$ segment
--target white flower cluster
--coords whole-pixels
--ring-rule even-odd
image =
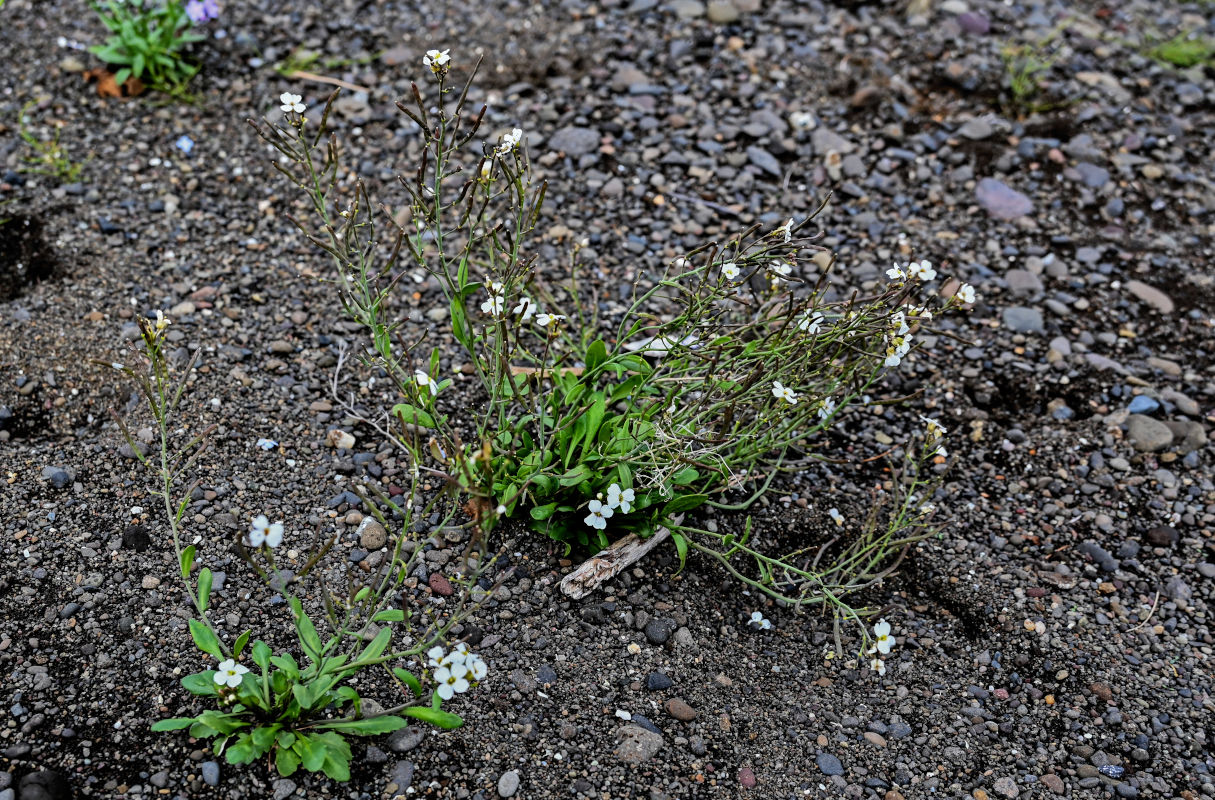
[[[748,625],[756,630],[767,630],[771,629],[772,625],[770,621],[766,619],[761,611],[756,611],[751,614]]]
[[[606,502],[601,499],[591,500],[588,506],[589,515],[583,520],[588,526],[601,530],[606,529],[608,518],[612,517],[617,509],[626,514],[632,510],[632,505],[635,501],[635,495],[632,489],[621,489],[618,484],[614,483],[608,487]]]
[[[530,322],[534,319],[538,326],[552,332],[556,329],[560,322],[567,319],[565,315],[543,312],[539,312],[539,308],[535,301],[528,297],[522,295],[512,309],[511,314],[525,324]],[[480,304],[481,312],[493,317],[503,317],[507,304],[504,282],[494,280],[489,283],[489,298]]]
[[[458,643],[449,653],[441,646],[436,646],[427,651],[428,663],[432,670],[432,675],[437,686],[436,691],[442,700],[449,700],[456,694],[464,692],[486,677],[488,670],[486,662],[479,656],[471,652],[466,644]]]
[[[499,144],[495,152],[500,156],[506,155],[516,148],[521,142],[523,135],[522,129],[516,127],[509,133],[502,136]]]
[[[898,311],[892,317],[892,327],[888,339],[888,345],[884,362],[885,367],[895,367],[899,365],[902,359],[911,349],[911,337],[904,312]]]

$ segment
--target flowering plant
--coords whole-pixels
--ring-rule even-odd
[[[525,244],[539,217],[547,185],[534,177],[520,128],[471,146],[486,115],[466,108],[473,72],[450,103],[452,56],[434,49],[424,56],[439,99],[426,101],[415,84],[412,103],[397,105],[420,129],[424,152],[416,168],[401,176],[408,213],[379,215],[363,184],[342,173],[335,138],[322,147],[333,94],[316,130],[297,112],[288,112],[285,124],[252,123],[281,156],[278,167],[305,195],[320,224],[305,234],[334,259],[336,291],[347,313],[369,330],[375,365],[393,377],[402,400],[380,419],[346,406],[410,454],[415,463],[463,490],[472,524],[487,533],[503,518],[518,518],[567,546],[605,546],[611,534],[671,532],[681,563],[693,548],[716,558],[744,582],[791,603],[830,603],[840,615],[861,618],[841,599],[887,574],[891,555],[926,533],[926,517],[918,512],[927,484],[919,469],[932,454],[907,448],[909,468],[893,487],[894,510],[881,522],[875,514],[831,563],[802,549],[774,557],[749,544],[750,522],[740,536],[682,525],[684,513],[702,507],[744,511],[767,491],[777,472],[802,467],[813,454],[813,443],[848,405],[868,402],[869,387],[915,350],[914,336],[936,316],[975,298],[970,286],[931,308],[913,303],[917,291],[937,274],[927,261],[892,269],[891,282],[868,295],[832,298],[827,275],[834,261],[806,230],[813,216],[764,232],[757,224],[722,244],[709,244],[655,272],[638,271],[626,309],[611,319],[600,319],[596,286],[581,282],[580,243],[564,280],[539,271]],[[489,399],[474,415],[475,441],[463,442],[444,394],[454,381],[439,376],[440,350],[398,342],[391,298],[409,268],[433,275],[442,292],[452,335],[472,361],[469,367]],[[814,280],[804,277],[806,263],[826,265]],[[733,564],[738,556],[754,561],[749,575]]]
[[[185,94],[185,86],[198,71],[198,67],[187,60],[183,52],[192,43],[204,40],[205,36],[192,28],[220,15],[217,0],[99,0],[90,0],[90,4],[111,34],[105,44],[88,49],[107,63],[118,66],[115,82],[122,85],[128,78],[136,78],[153,89],[180,96]]]
[[[183,583],[194,612],[187,625],[196,647],[218,664],[186,676],[181,683],[191,694],[212,700],[217,706],[192,715],[161,720],[152,725],[154,732],[187,729],[192,737],[214,739],[213,751],[235,765],[270,757],[281,776],[291,775],[301,766],[339,780],[348,780],[351,752],[345,736],[367,736],[396,731],[411,718],[442,728],[458,728],[463,718],[442,708],[443,703],[479,684],[487,675],[488,665],[461,643],[448,654],[441,645],[470,610],[459,602],[451,609],[441,597],[407,611],[407,577],[418,565],[422,547],[403,547],[417,514],[426,519],[442,507],[441,495],[414,509],[419,487],[415,481],[405,499],[378,498],[399,521],[401,534],[386,542],[388,557],[363,581],[348,578],[345,593],[332,590],[324,574],[323,557],[335,543],[337,534],[289,570],[281,568],[277,552],[287,536],[286,526],[260,513],[232,547],[287,602],[303,664],[288,650],[277,652],[246,629],[230,645],[213,622],[215,577],[194,544],[182,547],[181,529],[194,486],[181,491],[181,481],[203,451],[210,428],[177,443],[185,428],[174,430],[171,421],[182,399],[185,382],[176,383],[163,347],[170,320],[158,311],[155,320],[140,318],[142,349],[134,348],[129,360],[103,365],[133,379],[148,403],[159,432],[159,457],[149,458],[118,416],[114,415],[136,457],[155,473]],[[382,666],[406,699],[388,708],[367,705],[351,683],[361,671]],[[293,589],[316,570],[320,573],[320,593],[329,632],[320,631]],[[392,524],[376,503],[365,497],[365,505],[386,531]],[[470,569],[464,589],[479,577],[478,569]],[[247,651],[255,670],[241,663]],[[183,372],[191,374],[198,353]]]

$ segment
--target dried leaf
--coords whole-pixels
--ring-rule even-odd
[[[141,80],[135,77],[130,77],[120,85],[115,80],[115,74],[107,69],[99,67],[84,72],[83,76],[87,83],[95,81],[98,96],[103,98],[112,97],[133,97],[143,93],[146,87]]]

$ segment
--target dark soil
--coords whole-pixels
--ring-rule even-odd
[[[101,101],[80,75],[103,31],[84,6],[64,0],[9,0],[0,11],[0,219],[0,393],[0,797],[382,797],[391,784],[404,796],[496,798],[518,773],[517,797],[1185,797],[1215,800],[1211,606],[1215,585],[1215,493],[1207,433],[1215,417],[1212,135],[1215,82],[1207,65],[1180,72],[1146,57],[1149,32],[1215,35],[1208,4],[954,1],[840,4],[779,0],[498,3],[300,2],[228,3],[202,46],[194,106],[152,97]],[[287,521],[287,558],[298,560],[317,528],[339,536],[335,558],[352,562],[364,510],[341,495],[354,481],[406,482],[405,459],[341,407],[347,397],[368,413],[395,400],[354,358],[335,380],[335,366],[363,346],[328,285],[325,255],[310,249],[286,217],[304,212],[245,119],[278,116],[279,93],[300,92],[314,116],[333,86],[274,71],[297,47],[319,54],[308,70],[371,90],[343,94],[332,119],[347,165],[391,205],[395,174],[411,167],[419,133],[397,110],[430,47],[451,48],[456,75],[484,55],[472,105],[488,104],[486,138],[519,125],[550,194],[532,251],[546,276],[563,277],[573,241],[601,287],[602,315],[621,313],[624,287],[707,240],[808,215],[831,190],[822,241],[838,255],[834,292],[877,287],[891,261],[925,258],[981,294],[973,310],[952,317],[875,392],[875,399],[919,393],[907,408],[849,412],[829,437],[831,454],[859,462],[905,439],[923,412],[948,427],[951,458],[936,498],[944,528],[909,554],[899,574],[859,598],[882,610],[898,640],[883,676],[836,653],[830,618],[774,607],[696,556],[680,573],[674,551],[661,549],[584,601],[572,602],[556,586],[578,559],[516,525],[495,532],[504,584],[463,629],[491,666],[487,682],[452,705],[468,722],[457,731],[355,743],[354,779],[346,786],[305,774],[281,782],[261,764],[236,769],[184,734],[151,734],[155,719],[200,710],[178,681],[208,663],[192,645],[164,518],[110,411],[146,440],[151,420],[134,389],[103,363],[123,359],[140,317],[168,312],[170,357],[181,368],[198,352],[181,422],[189,432],[216,425],[185,527],[206,566],[224,574],[215,620],[227,638],[249,627],[289,647],[281,601],[247,572],[233,545],[256,513]],[[855,526],[889,477],[882,461],[821,465],[783,479],[754,511],[758,541],[773,546],[824,539],[834,506]],[[77,185],[27,173],[15,115],[31,99],[84,170]],[[451,410],[476,397],[460,351],[434,315],[439,289],[423,275],[399,300],[406,339],[431,330],[456,381]],[[1012,103],[999,53],[1005,44],[1039,41],[1065,20],[1036,112]],[[662,747],[639,764],[620,759],[616,741],[632,727],[657,730]],[[1033,210],[1012,215],[975,194],[988,177],[1025,196]],[[426,542],[426,573],[451,572],[463,546],[440,538]],[[549,146],[558,130],[592,128],[599,144],[568,153]],[[350,452],[324,444],[333,427],[357,436]],[[390,687],[369,676],[360,691],[391,704]],[[775,626],[760,634],[745,623],[759,609]],[[696,717],[680,721],[665,704],[683,699]],[[741,514],[701,519],[741,531]],[[433,601],[424,574],[410,601]],[[657,671],[674,685],[647,689]]]

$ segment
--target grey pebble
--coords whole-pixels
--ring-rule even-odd
[[[840,775],[844,775],[844,769],[840,761],[836,756],[826,753],[820,753],[816,758],[817,765],[824,774],[831,776]]]
[[[416,748],[425,739],[425,730],[418,726],[407,726],[391,734],[387,741],[388,746],[391,751],[397,753],[406,753]]]
[[[218,786],[220,778],[220,768],[218,763],[214,761],[206,761],[201,764],[201,771],[204,782],[210,786]]]
[[[497,785],[497,792],[500,797],[505,798],[510,798],[516,793],[520,785],[520,778],[519,773],[515,770],[511,770],[502,774],[498,780]]]

